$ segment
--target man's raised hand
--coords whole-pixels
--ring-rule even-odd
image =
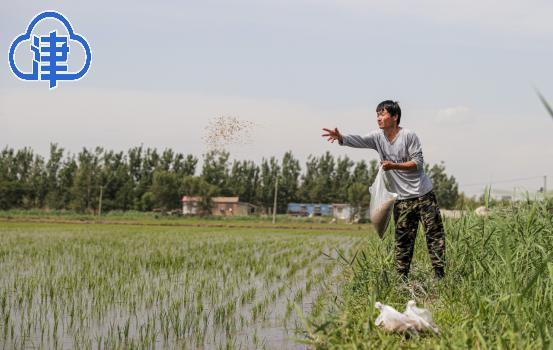
[[[321,129],[327,133],[322,134],[322,137],[327,137],[327,140],[333,143],[335,140],[342,141],[342,136],[338,129],[336,128],[333,130],[325,128]]]

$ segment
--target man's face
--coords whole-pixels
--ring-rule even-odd
[[[380,129],[385,129],[390,128],[395,126],[397,122],[397,117],[392,117],[389,112],[385,109],[383,109],[378,112],[377,113],[377,122]]]

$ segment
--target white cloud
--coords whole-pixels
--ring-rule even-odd
[[[447,125],[456,125],[470,123],[475,119],[472,116],[470,108],[465,106],[455,106],[453,107],[449,107],[438,110],[436,114],[435,121],[440,124]]]

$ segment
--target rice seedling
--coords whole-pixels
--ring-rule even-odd
[[[200,227],[146,227],[127,225],[86,225],[19,223],[11,222],[0,227],[0,343],[5,348],[84,348],[227,348],[276,347],[290,335],[282,319],[294,317],[286,302],[290,293],[292,311],[294,300],[305,303],[311,293],[321,288],[323,281],[335,275],[336,261],[328,259],[320,252],[332,252],[338,247],[346,249],[361,242],[366,233],[292,230],[275,232],[265,228],[235,229]],[[285,347],[295,347],[287,342]]]

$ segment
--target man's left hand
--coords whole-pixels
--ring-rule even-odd
[[[387,171],[393,169],[394,169],[396,164],[390,161],[384,160],[380,162],[383,168],[383,170]]]

